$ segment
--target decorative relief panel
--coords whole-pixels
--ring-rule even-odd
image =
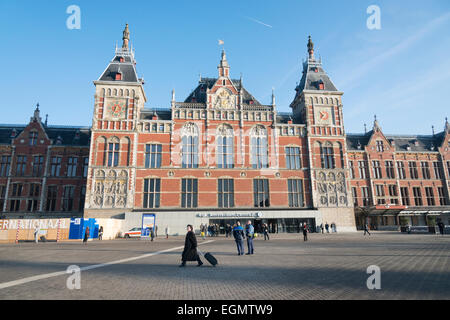
[[[127,204],[127,191],[128,175],[125,170],[112,170],[98,170],[95,172],[94,189],[93,195],[91,199],[93,208],[125,208]]]
[[[339,172],[327,170],[317,171],[317,188],[319,200],[319,206],[326,207],[341,207],[348,206],[348,199],[346,185],[345,176],[343,172]]]

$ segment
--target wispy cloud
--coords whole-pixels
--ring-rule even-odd
[[[265,26],[271,28],[272,28],[274,27],[270,25],[256,19],[246,16],[244,17],[247,18],[247,19],[257,23]]]

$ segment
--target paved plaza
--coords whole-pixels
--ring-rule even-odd
[[[202,240],[198,237],[201,251],[213,253],[219,261],[218,267],[212,267],[203,259],[205,264],[199,268],[192,262],[185,268],[178,268],[185,237],[164,238],[159,236],[154,242],[134,239],[106,241],[92,241],[85,245],[79,242],[1,244],[0,249],[0,299],[156,299],[281,300],[317,299],[450,299],[450,236],[401,234],[375,232],[369,237],[360,232],[352,234],[311,234],[307,243],[300,234],[287,234],[271,235],[270,242],[259,238],[255,240],[255,254],[251,256],[237,256],[235,242],[229,238],[219,237]],[[70,264],[81,267],[81,289],[68,290],[66,282],[70,275],[65,272]],[[368,290],[366,283],[368,278],[367,267],[377,265],[381,271],[381,290]]]

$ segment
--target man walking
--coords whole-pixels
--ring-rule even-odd
[[[243,241],[245,237],[244,235],[244,231],[240,224],[239,220],[234,227],[233,230],[233,236],[237,245],[238,255],[243,255],[244,253],[244,245]]]
[[[325,228],[327,232],[328,234],[329,232],[329,227],[328,223],[325,224]]]
[[[39,225],[36,225],[34,232],[35,239],[35,243],[38,243],[39,239],[39,234],[40,230]]]
[[[263,227],[264,239],[265,241],[267,237],[267,240],[270,240],[269,234],[269,230],[267,224],[264,224]]]
[[[247,223],[246,227],[246,231],[245,234],[247,238],[248,251],[247,255],[255,254],[254,253],[253,241],[254,235],[254,228],[250,220]]]
[[[366,231],[369,235],[370,237],[370,233],[368,229],[368,225],[366,222],[364,225],[364,237],[366,235]]]
[[[165,231],[166,239],[168,239],[169,233],[169,226],[166,226]]]
[[[320,226],[321,231],[322,235],[324,232],[324,227],[322,222]]]
[[[181,267],[185,267],[187,261],[196,261],[198,262],[197,266],[199,267],[203,265],[203,263],[200,258],[197,252],[197,240],[194,232],[193,231],[193,226],[191,225],[187,225],[187,232],[185,240],[185,244],[184,249],[182,255],[182,262],[180,266]]]
[[[303,226],[303,231],[304,241],[307,241],[307,234],[308,230],[307,225],[305,222]]]

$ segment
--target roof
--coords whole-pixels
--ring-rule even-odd
[[[140,82],[137,73],[135,65],[136,65],[133,52],[125,49],[117,49],[114,57],[100,77],[98,81],[107,81],[130,82]],[[116,74],[120,72],[122,75],[121,80],[116,80]]]
[[[303,63],[303,74],[299,84],[297,88],[297,91],[301,92],[305,90],[318,91],[333,91],[337,92],[337,89],[327,74],[323,69],[321,61],[317,61],[314,59],[309,59]],[[325,89],[320,89],[319,84],[323,83]]]

